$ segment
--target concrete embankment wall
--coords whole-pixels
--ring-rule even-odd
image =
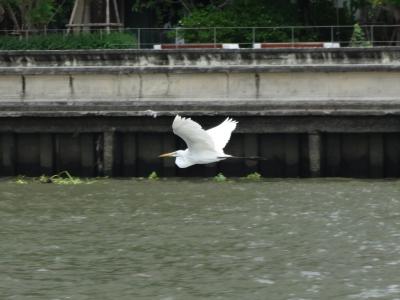
[[[4,176],[20,174],[35,175],[56,173],[66,169],[77,175],[147,176],[153,170],[164,176],[212,176],[219,172],[232,176],[241,176],[256,171],[267,177],[349,176],[362,177],[398,177],[400,173],[400,48],[348,49],[294,49],[190,50],[50,51],[0,52],[0,175]],[[175,168],[172,160],[160,160],[157,155],[185,146],[171,131],[172,117],[178,113],[191,117],[208,127],[216,125],[228,115],[240,121],[226,152],[237,155],[259,155],[267,159],[259,162],[235,160],[181,170]]]

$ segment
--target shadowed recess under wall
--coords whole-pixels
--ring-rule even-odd
[[[309,135],[300,133],[234,133],[226,149],[227,153],[239,156],[263,156],[266,161],[228,160],[215,164],[193,166],[187,169],[180,169],[175,166],[173,159],[159,159],[158,154],[165,152],[185,148],[185,143],[171,133],[117,132],[114,135],[112,162],[112,175],[120,177],[144,177],[155,171],[161,176],[169,177],[174,176],[190,177],[195,176],[203,177],[214,176],[220,172],[228,176],[244,176],[253,172],[258,172],[265,177],[310,177]],[[75,176],[104,176],[104,142],[102,133],[83,133],[79,134],[61,133],[0,133],[0,176],[26,175],[31,176],[50,175],[66,170]],[[321,138],[321,176],[368,177],[375,178],[400,176],[400,133],[322,133]]]

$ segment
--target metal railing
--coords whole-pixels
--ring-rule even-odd
[[[108,45],[113,48],[120,46],[124,48],[152,48],[156,45],[168,44],[172,45],[193,44],[216,47],[220,44],[233,43],[242,48],[250,48],[259,43],[288,43],[293,45],[297,43],[312,42],[339,43],[341,47],[356,46],[367,47],[400,45],[400,25],[360,25],[364,37],[355,44],[351,40],[355,26],[291,26],[269,27],[209,27],[187,28],[183,27],[171,28],[127,28],[111,30],[111,34],[123,34],[120,39],[111,40]],[[87,27],[80,31],[70,32],[66,29],[28,30],[21,31],[0,30],[0,49],[5,36],[18,41],[27,41],[39,36],[57,36],[65,40],[72,36],[84,36],[88,33],[96,34],[101,39],[107,39],[109,33],[104,29]]]

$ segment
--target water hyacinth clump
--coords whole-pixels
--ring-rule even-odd
[[[28,182],[24,176],[18,176],[15,181],[15,183],[20,184],[27,184]]]
[[[249,174],[244,178],[248,180],[256,181],[260,180],[262,178],[261,174],[257,173],[259,172],[256,172]]]
[[[158,180],[159,178],[158,174],[154,171],[150,173],[148,177],[149,180]]]
[[[44,175],[40,176],[38,180],[39,180],[40,183],[51,183],[63,185],[67,185],[86,184],[90,184],[95,182],[94,180],[82,179],[81,178],[72,176],[68,171],[64,171],[52,176],[48,176]]]
[[[68,171],[64,171],[60,173],[52,176],[51,175],[50,180],[52,183],[61,184],[81,184],[82,182],[82,180],[80,178],[71,176],[69,172]]]
[[[223,182],[227,181],[227,179],[222,173],[218,173],[213,179],[214,181],[219,182]]]

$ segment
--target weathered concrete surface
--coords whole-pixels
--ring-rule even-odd
[[[400,177],[400,47],[363,49],[302,49],[180,50],[62,51],[0,52],[0,176],[22,174],[39,175],[43,173],[50,174],[64,170],[86,176],[106,175],[125,176],[146,176],[153,170],[164,176],[212,176],[221,171],[230,176],[244,175],[256,171],[267,177],[327,176]],[[180,140],[171,133],[171,122],[175,114],[191,116],[207,128],[216,125],[228,115],[239,121],[239,125],[228,146],[227,153],[242,156],[264,156],[266,161],[232,161],[180,170],[175,167],[172,160],[159,160],[158,154],[185,147]]]
[[[226,101],[230,102],[241,101],[278,101],[282,102],[303,100],[308,101],[317,101],[328,100],[332,101],[351,100],[367,101],[372,100],[398,100],[400,93],[400,68],[398,72],[329,72],[317,73],[313,72],[287,73],[188,73],[125,74],[121,75],[109,74],[40,75],[0,76],[0,87],[3,92],[0,95],[0,102],[21,101],[32,101],[36,102],[47,101],[55,102],[62,101],[156,101]]]
[[[129,101],[225,101],[232,103],[239,101],[251,103],[255,101],[276,102],[301,101],[337,101],[346,100],[365,101],[369,100],[380,101],[384,100],[399,101],[400,91],[400,49],[396,47],[388,48],[354,49],[292,49],[186,50],[156,50],[64,51],[26,51],[0,52],[0,102],[38,102],[49,101],[53,102],[106,101],[110,102]]]
[[[13,51],[0,51],[0,67],[67,67],[90,66],[107,66],[166,67],[188,66],[195,67],[227,66],[288,65],[311,65],[328,64],[332,65],[339,64],[372,64],[376,65],[387,64],[399,64],[400,56],[399,47],[375,47],[373,48],[361,48],[301,49],[182,49],[160,50],[85,50]]]

